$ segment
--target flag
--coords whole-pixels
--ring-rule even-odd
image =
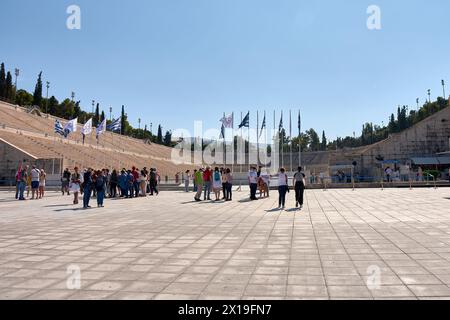
[[[227,115],[229,116],[225,116],[221,119],[219,120],[221,121],[223,126],[225,127],[223,128],[232,128],[233,126],[233,115]]]
[[[221,129],[221,133],[219,137],[219,139],[223,139],[221,138],[225,139],[225,126],[226,125],[222,124]]]
[[[64,127],[64,131],[66,134],[67,135],[72,132],[76,132],[77,130],[77,118],[76,118],[67,122],[65,126]]]
[[[107,130],[112,131],[120,131],[121,129],[121,117],[117,118],[119,119],[114,120],[107,126]]]
[[[106,132],[106,119],[104,119],[100,125],[96,128],[96,135],[98,139],[99,135],[104,134],[102,133]]]
[[[83,135],[87,135],[91,134],[92,130],[92,118],[88,120],[84,125],[81,131]]]
[[[60,120],[55,120],[54,132],[60,134],[61,136],[65,136],[64,128],[60,122],[58,121]]]
[[[264,111],[264,116],[261,127],[259,137],[261,137],[263,130],[266,129],[266,116]]]
[[[283,114],[281,111],[281,116],[279,126],[279,132],[281,132],[283,128]]]
[[[239,129],[243,128],[241,127],[245,127],[249,128],[249,120],[250,116],[249,111],[248,113],[242,121],[240,125],[239,124]]]

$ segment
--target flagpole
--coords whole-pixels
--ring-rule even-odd
[[[248,162],[248,166],[250,166],[250,111],[248,111],[248,116],[249,116],[248,118],[249,124],[247,128],[248,132],[248,149],[247,154]]]
[[[276,144],[275,142],[276,136],[276,112],[274,109],[273,116],[273,133],[274,135],[272,141],[273,139],[273,145],[275,148]],[[271,148],[272,165],[278,162],[274,162],[273,160],[275,153],[278,157],[278,152],[275,152],[274,147],[272,150]],[[274,168],[275,173],[277,169],[278,168]]]
[[[257,163],[258,167],[260,163],[259,160],[259,110],[257,110],[257,132],[256,130],[257,136]]]
[[[231,170],[234,175],[234,166],[235,158],[235,154],[234,149],[235,151],[234,140],[234,110],[232,113],[232,165]]]
[[[226,129],[222,121],[223,133],[223,165],[224,169],[226,166],[226,138],[225,140],[226,133]],[[225,121],[226,114],[224,111],[223,116]]]
[[[281,156],[282,154],[281,161],[281,167],[284,167],[284,144],[283,125],[284,127],[283,120],[283,110],[281,110],[281,123],[280,121],[281,127],[279,128],[281,139]]]
[[[290,164],[291,172],[293,172],[293,159],[292,150],[293,152],[292,145],[292,121],[291,110],[289,110],[290,118],[290,141],[291,139],[290,146]]]
[[[302,156],[301,147],[301,113],[299,108],[298,128],[299,130],[299,166],[302,166],[302,161],[301,161]]]
[[[240,129],[241,131],[241,133],[240,138],[243,139],[243,134],[242,125]],[[242,162],[240,165],[240,173],[242,173]],[[242,110],[241,112],[241,116],[240,114],[241,118],[241,125],[242,123],[242,119],[243,121],[242,116]],[[244,150],[245,148],[245,142],[244,144]],[[241,156],[238,157],[241,158]],[[245,158],[245,153],[244,155]],[[245,152],[245,150],[243,151]]]

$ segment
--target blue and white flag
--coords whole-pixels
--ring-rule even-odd
[[[100,125],[96,128],[96,135],[98,139],[99,135],[104,134],[102,133],[106,132],[106,119],[104,119]]]
[[[71,133],[77,131],[77,118],[75,118],[66,123],[66,125],[64,127],[65,136],[66,136]]]
[[[60,134],[61,136],[65,136],[64,128],[60,122],[58,121],[60,120],[55,120],[54,132]]]
[[[88,120],[84,125],[81,131],[83,135],[87,135],[91,134],[92,130],[92,118]]]
[[[243,128],[241,127],[245,127],[249,128],[250,113],[248,111],[248,113],[242,121],[240,125],[239,124],[239,129]]]
[[[225,116],[219,121],[221,121],[223,126],[225,127],[223,128],[233,128],[233,115],[227,115],[229,116]]]
[[[225,127],[223,123],[221,127],[221,132],[219,138],[220,139],[225,139]]]
[[[261,127],[259,136],[260,138],[262,134],[264,129],[266,129],[266,116],[264,111],[264,116]]]
[[[112,131],[121,131],[121,117],[117,118],[119,119],[114,120],[107,126],[107,130]]]
[[[280,133],[283,129],[283,112],[281,112],[281,117],[279,125],[279,131]]]

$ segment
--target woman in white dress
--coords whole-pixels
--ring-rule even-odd
[[[46,174],[43,168],[42,170],[41,168],[39,178],[39,183],[38,198],[41,199],[44,197],[45,188],[46,178]]]

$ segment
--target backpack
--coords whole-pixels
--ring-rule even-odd
[[[156,174],[153,170],[150,174],[150,179],[152,180],[156,180]]]
[[[216,181],[220,181],[221,179],[220,173],[219,172],[215,172],[214,176],[214,180]]]
[[[98,176],[96,180],[96,189],[97,191],[101,191],[104,187],[104,183],[105,181],[103,176]]]

